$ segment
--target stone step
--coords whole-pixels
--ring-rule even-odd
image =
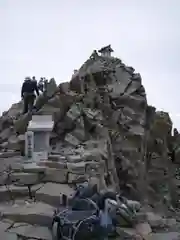
[[[20,156],[20,152],[13,151],[10,151],[6,152],[1,152],[0,154],[0,158],[8,158]]]
[[[67,184],[60,184],[50,183],[46,183],[43,187],[36,192],[35,197],[37,201],[40,201],[49,204],[53,206],[59,206],[62,202],[62,196],[63,194],[67,196],[68,200],[69,199],[73,196],[74,192],[74,189],[72,188]]]
[[[8,185],[6,186],[1,186],[0,189],[0,202],[8,201],[13,200],[17,198],[20,198],[29,196],[29,191],[27,186],[20,186],[12,185]],[[31,187],[31,192],[33,196],[35,196],[35,192],[40,189],[43,185],[44,184],[38,184]]]
[[[35,173],[31,172],[16,171],[16,170],[8,176],[7,172],[0,176],[0,185],[2,186],[6,184],[13,184],[22,186],[23,185],[27,186],[28,185],[32,185],[36,184],[49,182],[60,183],[67,183],[68,181],[68,173],[67,169],[62,169],[49,168],[47,167],[44,172]]]
[[[28,239],[45,240],[52,240],[52,234],[50,230],[46,227],[36,225],[32,225],[25,223],[15,223],[8,229],[7,230],[7,234],[12,234],[10,236],[14,235],[18,236],[18,240],[20,236],[20,239]],[[14,240],[17,238],[12,238],[12,240]],[[7,240],[5,239],[3,238],[3,240]],[[8,239],[11,240],[11,238]]]
[[[66,164],[58,162],[46,161],[42,161],[38,163],[26,163],[22,164],[18,163],[13,165],[11,169],[15,172],[12,175],[13,180],[19,179],[20,184],[36,184],[42,182],[66,183],[81,183],[85,181],[87,176],[86,177],[85,171],[86,173],[86,166],[88,166],[94,168],[94,166],[98,164],[94,162],[90,162],[84,163],[85,162],[73,163],[66,163]],[[0,178],[0,183],[4,181],[4,177]]]
[[[67,169],[67,163],[65,162],[57,162],[48,160],[46,161],[41,161],[36,164],[39,166],[43,166],[51,168],[60,169]]]
[[[77,163],[82,161],[82,157],[79,153],[78,155],[68,155],[67,158],[68,162],[75,163]]]
[[[87,163],[83,162],[74,163],[58,162],[48,161],[50,160],[46,161],[41,161],[38,163],[36,164],[39,166],[44,166],[49,168],[60,169],[64,169],[62,170],[67,169],[68,171],[68,172],[80,174],[84,174],[85,172],[85,170]],[[93,163],[89,163],[89,165],[91,164]]]
[[[86,163],[84,162],[79,162],[77,163],[67,163],[68,172],[74,173],[77,174],[85,174],[86,168]]]
[[[56,161],[65,162],[66,162],[66,158],[67,157],[56,154],[51,154],[48,156],[48,160],[56,162]]]
[[[43,182],[47,183],[45,182],[61,183],[67,183],[68,181],[68,174],[67,169],[62,169],[50,168],[46,168],[45,176],[42,180],[42,182]]]
[[[41,178],[41,175],[36,173],[35,173],[15,172],[16,173],[12,173],[10,177],[13,183],[14,181],[16,185],[27,185],[38,184],[40,183],[42,178],[44,177],[42,176]]]
[[[73,184],[77,183],[81,183],[85,181],[86,180],[85,167],[82,165],[76,166],[72,166],[69,163],[68,168],[65,169],[51,168],[43,166],[29,165],[24,167],[20,170],[21,169],[14,169],[14,173],[11,174],[11,180],[15,181],[15,185],[20,185],[37,184],[42,182],[47,183],[47,182],[60,183],[73,183]],[[0,184],[3,185],[4,180],[5,182],[3,175],[1,180],[1,177],[0,180]]]
[[[45,176],[42,180],[42,182],[48,183],[47,182],[67,184],[67,183],[71,184],[82,183],[87,180],[87,176],[85,174],[81,173],[72,173],[67,171],[69,170],[65,169],[60,169],[50,168],[46,168]]]
[[[25,163],[18,162],[14,162],[13,164],[12,162],[10,166],[13,171],[20,172],[23,170],[23,164]]]
[[[13,221],[13,222],[17,222],[22,223],[22,222],[34,225],[35,224],[42,226],[45,226],[50,227],[52,222],[52,217],[54,212],[54,208],[51,206],[47,204],[39,202],[33,202],[31,203],[25,202],[21,204],[14,204],[12,205],[11,203],[5,204],[0,204],[0,211],[2,218],[2,219],[7,218]]]
[[[39,166],[36,162],[32,162],[26,161],[28,162],[18,163],[11,164],[11,169],[16,172],[22,172],[37,173],[41,173],[45,172],[46,168],[45,166]]]
[[[69,171],[68,175],[67,179],[68,177],[68,183],[71,184],[76,184],[85,183],[83,182],[87,181],[87,176],[85,174],[71,173]]]
[[[46,167],[44,166],[39,166],[35,163],[27,163],[29,164],[24,164],[23,167],[22,171],[28,173],[45,173],[46,169]]]

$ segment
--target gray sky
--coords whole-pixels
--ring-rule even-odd
[[[6,110],[13,103],[20,99],[20,92],[21,84],[25,76],[48,77],[55,77],[58,82],[69,80],[74,69],[78,68],[89,56],[94,49],[97,49],[107,44],[111,44],[115,51],[114,55],[122,59],[125,63],[134,67],[136,71],[141,73],[148,98],[149,103],[155,106],[159,109],[167,110],[171,113],[176,126],[180,129],[180,110],[178,106],[180,99],[180,73],[178,69],[180,61],[180,30],[179,26],[180,18],[180,0],[85,0],[0,0],[0,73],[1,77],[0,84],[0,111]]]

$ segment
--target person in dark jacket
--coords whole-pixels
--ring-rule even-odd
[[[24,107],[23,114],[27,113],[28,111],[32,111],[33,109],[34,103],[36,96],[34,92],[35,90],[36,92],[36,93],[39,97],[39,91],[37,86],[37,82],[34,76],[32,80],[28,77],[27,77],[24,82],[22,86],[21,92],[21,96],[24,102]]]

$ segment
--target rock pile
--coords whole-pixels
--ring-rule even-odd
[[[39,109],[38,114],[52,114],[55,122],[51,138],[52,153],[63,153],[68,156],[73,154],[75,159],[70,161],[83,162],[94,161],[98,164],[104,165],[105,176],[111,176],[110,184],[118,188],[119,186],[132,197],[138,199],[143,199],[145,195],[148,191],[146,182],[149,182],[150,190],[156,191],[155,186],[164,179],[164,172],[171,165],[168,156],[169,146],[171,139],[172,122],[167,114],[162,112],[156,112],[155,108],[148,106],[145,92],[140,74],[135,72],[134,68],[125,65],[120,59],[112,57],[106,57],[93,54],[72,77],[70,82],[62,83],[57,87],[55,82],[48,83],[47,94],[40,96],[36,103],[36,107]],[[4,112],[0,120],[0,148],[4,151],[23,151],[24,135],[28,122],[31,118],[30,114],[21,117],[22,102],[12,105],[8,112]],[[158,168],[157,164],[163,167],[162,171]]]
[[[110,188],[116,191],[120,189],[123,194],[129,198],[156,205],[167,203],[171,205],[173,202],[177,207],[177,183],[175,180],[176,165],[172,163],[172,157],[173,149],[175,149],[175,162],[178,163],[179,149],[179,132],[172,136],[172,123],[168,113],[156,111],[154,107],[148,105],[145,90],[142,84],[141,74],[135,72],[135,68],[125,65],[120,59],[109,56],[99,56],[97,52],[93,53],[89,59],[76,71],[69,82],[65,82],[57,86],[54,80],[48,83],[46,94],[41,95],[37,100],[36,105],[39,115],[48,114],[52,115],[54,120],[54,126],[51,136],[51,155],[49,161],[40,163],[41,167],[48,167],[43,182],[54,182],[71,184],[82,182],[90,178],[93,181],[98,181],[98,185],[99,189],[105,189]],[[31,114],[22,115],[22,102],[13,105],[8,111],[3,113],[0,119],[0,140],[1,158],[23,154],[24,144],[24,134],[26,130],[28,122],[31,118]],[[42,200],[44,195],[39,194]],[[61,166],[64,160],[64,167]],[[24,179],[25,173],[22,178]]]

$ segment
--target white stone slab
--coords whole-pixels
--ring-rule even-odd
[[[52,131],[52,130],[54,123],[52,120],[52,116],[50,115],[34,115],[33,114],[32,119],[29,123],[28,128],[28,130],[33,131]]]
[[[33,115],[32,117],[32,121],[37,122],[52,122],[52,116],[50,115]]]
[[[51,122],[48,122],[44,123],[46,122],[39,123],[30,121],[28,128],[28,131],[52,131],[53,125],[55,123]]]

